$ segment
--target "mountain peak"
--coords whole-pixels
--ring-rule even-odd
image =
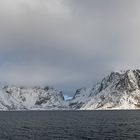
[[[107,76],[102,79],[102,81],[95,85],[93,88],[89,89],[85,89],[81,91],[79,89],[78,96],[71,101],[72,107],[80,109],[135,109],[140,107],[140,70],[136,69],[137,70],[128,70],[121,72],[112,72]]]

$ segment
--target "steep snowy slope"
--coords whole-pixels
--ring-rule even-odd
[[[87,88],[77,90],[73,98],[70,102],[70,107],[73,109],[89,110],[98,109],[139,109],[140,107],[140,70],[128,70],[123,73],[116,72],[112,72],[109,76],[105,77],[101,82],[91,88],[87,89]]]
[[[21,87],[9,86],[5,86],[0,89],[0,110],[46,110],[63,109],[68,108],[67,104],[64,100],[63,94],[62,93],[55,90],[51,88],[47,87],[42,88],[40,87],[29,88]]]

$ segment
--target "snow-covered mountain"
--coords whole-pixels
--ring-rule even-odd
[[[73,98],[70,102],[70,107],[73,109],[87,110],[102,109],[140,109],[140,70],[126,70],[128,71],[120,72],[112,72],[109,76],[105,77],[102,81],[91,88],[82,88],[77,90]]]
[[[70,110],[68,109],[77,110],[89,110],[110,109],[140,109],[140,70],[126,70],[128,71],[120,72],[113,72],[102,80],[102,81],[90,88],[84,88],[78,89],[72,99],[66,102],[62,93],[54,89],[47,86],[45,87],[35,87],[31,88],[23,87],[9,86],[5,86],[0,88],[0,110]]]
[[[29,88],[21,87],[9,86],[5,86],[0,89],[0,110],[49,110],[64,109],[68,108],[67,102],[64,101],[64,98],[62,92],[60,92],[48,87],[47,86],[42,88],[40,87]]]

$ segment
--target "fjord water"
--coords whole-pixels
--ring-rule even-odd
[[[0,140],[91,140],[112,140],[110,139],[117,140],[121,140],[119,139],[126,140],[135,140],[140,139],[140,111],[136,110],[136,111],[132,110],[134,111],[36,111],[14,112],[0,112]]]

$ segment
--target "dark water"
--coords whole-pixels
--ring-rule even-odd
[[[32,112],[0,112],[0,140],[136,140],[140,140],[140,111],[43,111],[34,111]]]

